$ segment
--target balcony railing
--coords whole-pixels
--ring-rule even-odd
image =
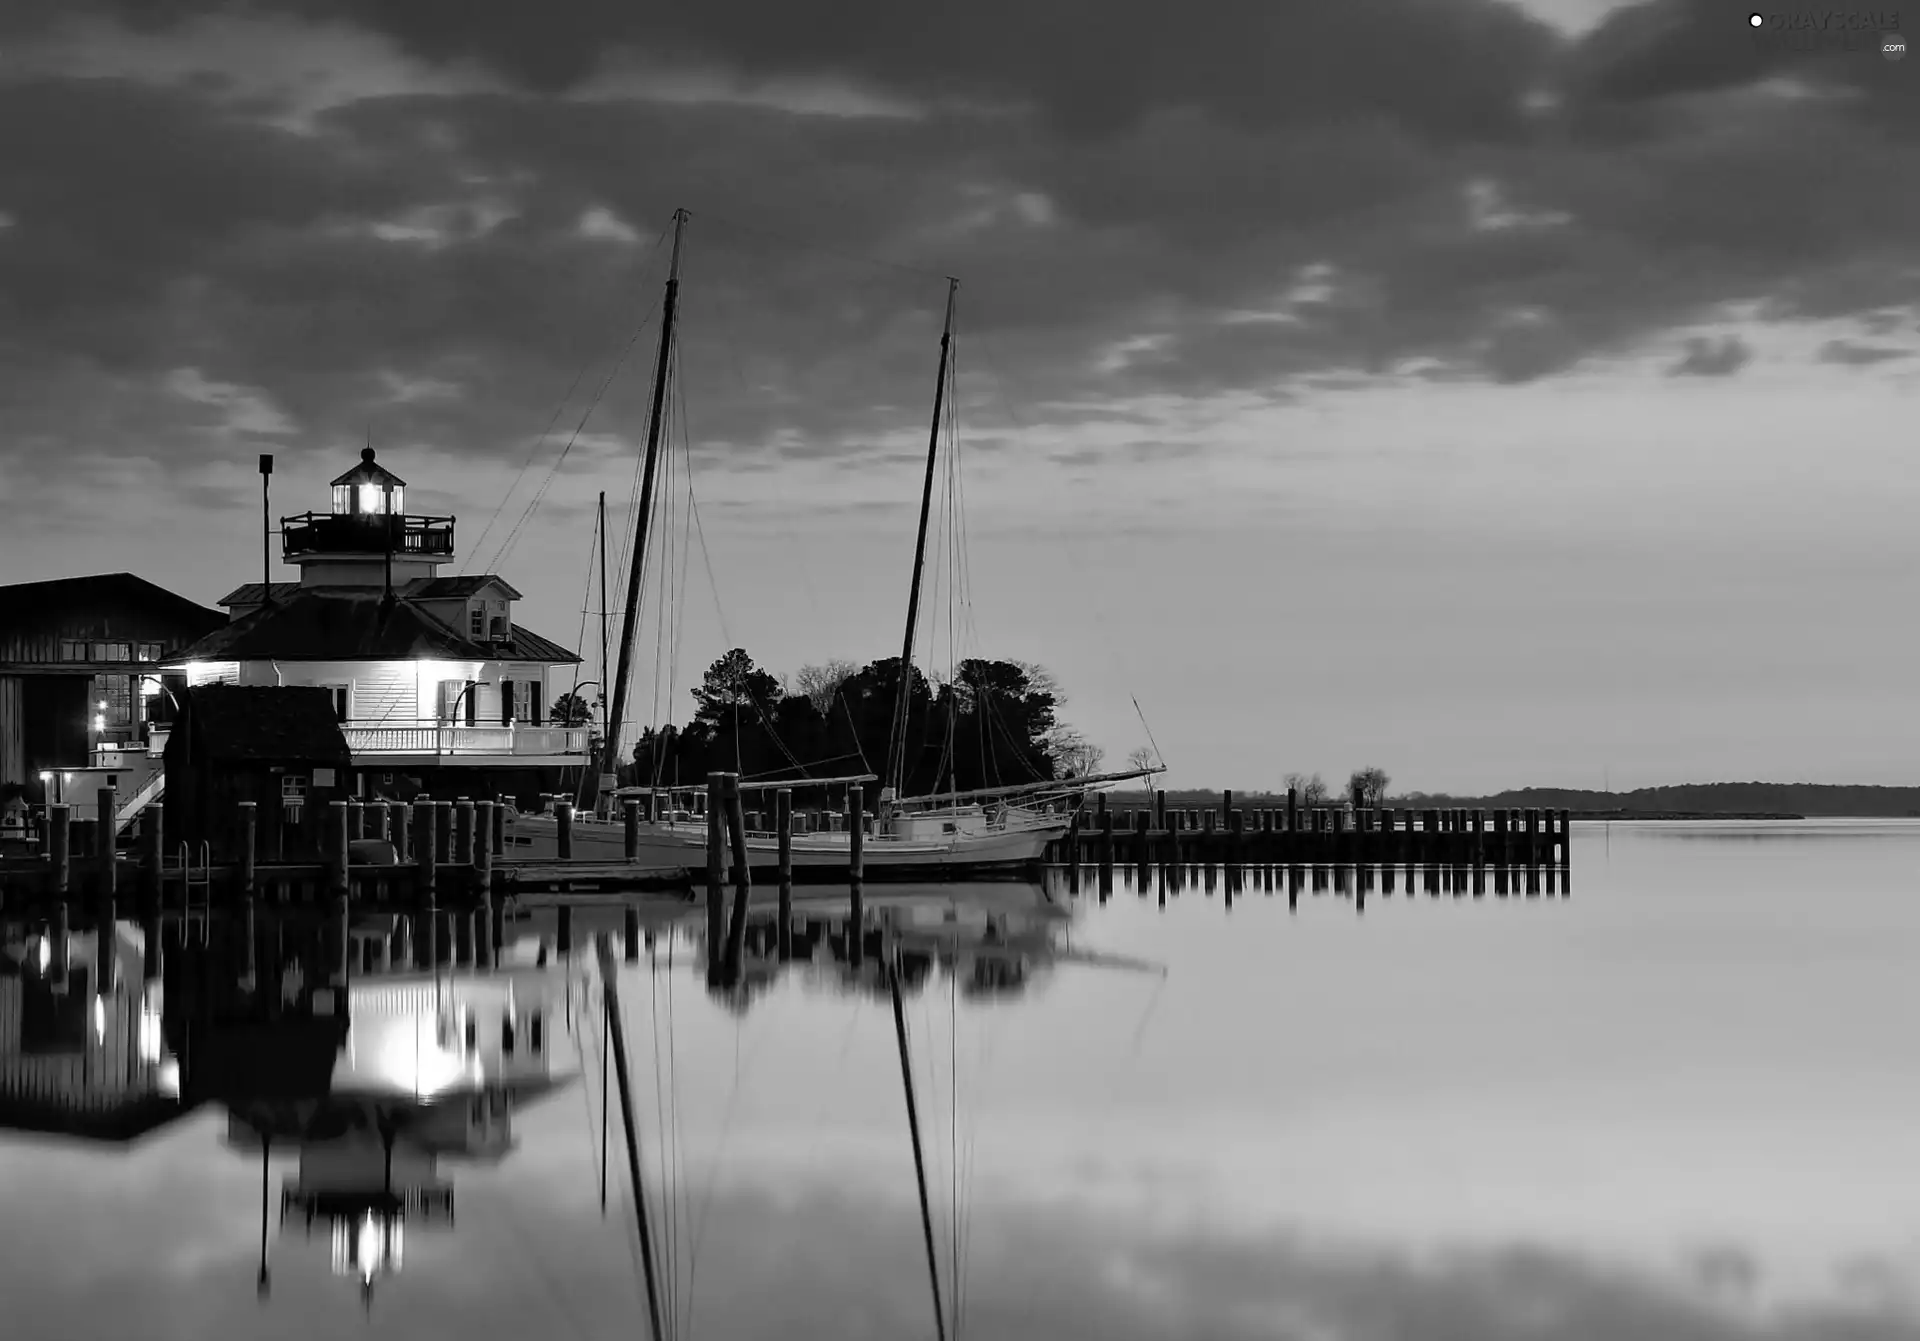
[[[590,728],[553,726],[437,724],[432,722],[364,724],[345,722],[341,729],[354,756],[390,754],[435,755],[451,757],[508,755],[533,758],[587,755],[589,747]]]
[[[289,561],[298,557],[334,554],[379,554],[391,549],[395,555],[451,556],[454,552],[453,517],[395,514],[323,514],[311,513],[282,518],[283,557]]]

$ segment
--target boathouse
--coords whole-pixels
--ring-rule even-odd
[[[33,803],[62,800],[89,801],[106,776],[89,780],[69,775],[106,769],[124,797],[137,793],[149,769],[148,751],[157,760],[171,714],[161,669],[170,655],[226,623],[226,616],[127,572],[0,586],[0,787],[18,786]]]
[[[209,684],[179,692],[180,715],[165,748],[168,841],[183,841],[195,852],[203,841],[219,853],[232,852],[241,801],[255,803],[258,848],[272,860],[313,858],[325,849],[323,829],[330,801],[348,798],[352,757],[327,690],[316,686],[249,686]]]
[[[281,518],[282,560],[301,570],[298,582],[245,583],[221,599],[232,621],[183,649],[169,663],[189,685],[306,686],[325,689],[352,756],[348,794],[366,798],[517,796],[526,800],[566,787],[589,762],[589,727],[547,721],[549,668],[579,664],[581,657],[514,622],[513,607],[522,594],[497,574],[441,577],[439,569],[454,560],[454,517],[406,513],[405,481],[381,465],[371,447],[331,485],[331,511]]]

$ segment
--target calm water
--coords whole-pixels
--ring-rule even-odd
[[[1920,1337],[1913,1290],[1920,1263],[1920,1095],[1911,964],[1920,940],[1920,824],[1586,826],[1577,831],[1570,898],[1369,897],[1208,894],[1196,880],[1164,902],[1118,871],[1110,902],[1048,882],[1064,914],[1024,885],[871,899],[906,964],[905,1012],[944,1292],[966,1336],[1301,1338]],[[593,953],[537,964],[549,913],[520,926],[511,972],[479,986],[358,978],[385,996],[352,995],[353,1033],[324,1113],[300,1099],[296,1045],[274,1042],[244,1122],[209,1104],[132,1141],[0,1135],[0,1280],[9,1337],[644,1336],[646,1324],[617,1097],[611,1119],[610,1202],[600,1208],[602,1060]],[[780,975],[755,955],[746,991],[708,992],[694,917],[618,973],[660,1274],[676,1336],[932,1337],[933,1318],[892,1006],[879,970],[836,959],[828,907],[802,894],[801,961]],[[451,1220],[413,1198],[397,1266],[346,1231],[384,1187],[453,1190]],[[270,1133],[270,1290],[257,1288],[262,1216],[261,1129]],[[33,975],[42,949],[15,930],[0,972]],[[204,1069],[219,1049],[167,1030],[166,1047]],[[78,1064],[147,1076],[135,1050]],[[470,1103],[474,1066],[515,1096]],[[138,1033],[139,952],[120,955]],[[22,1067],[18,1026],[0,1036],[0,1067]],[[501,1018],[519,1020],[513,1058],[501,1056]],[[1004,944],[975,952],[989,913]],[[434,1003],[466,1014],[436,1031]],[[389,1183],[380,1128],[397,1151]]]

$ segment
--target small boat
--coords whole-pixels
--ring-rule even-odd
[[[1047,846],[1070,828],[1071,814],[1017,805],[961,803],[920,811],[900,810],[862,834],[862,875],[872,879],[949,877],[959,875],[1022,874],[1044,859]],[[637,861],[640,866],[697,869],[705,866],[709,830],[701,791],[628,787],[613,794],[616,801],[636,795],[662,818],[639,823]],[[851,834],[843,829],[791,833],[791,864],[797,879],[845,877],[850,868]],[[583,812],[572,820],[572,856],[584,861],[619,861],[627,858],[625,818],[601,819]],[[552,860],[558,856],[558,824],[551,814],[519,814],[507,813],[505,842],[509,857]],[[777,872],[780,842],[777,834],[751,830],[745,835],[750,867],[756,874]],[[801,779],[797,783],[741,784],[743,792],[774,786],[816,787],[873,780],[869,776],[850,779]]]

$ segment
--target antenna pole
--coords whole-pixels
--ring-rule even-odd
[[[258,467],[262,480],[262,515],[263,605],[272,603],[271,583],[269,483],[273,468],[273,456],[269,454],[259,454]]]

